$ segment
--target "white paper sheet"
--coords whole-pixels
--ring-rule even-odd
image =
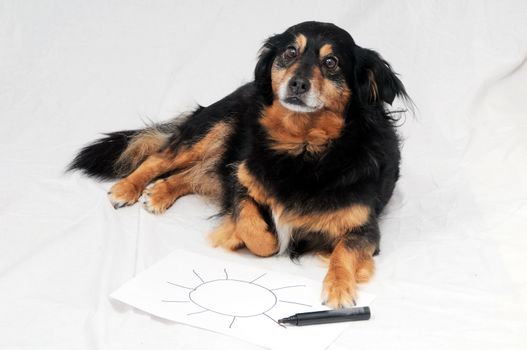
[[[289,274],[280,273],[211,258],[181,250],[176,250],[161,261],[144,271],[113,293],[111,297],[156,316],[237,337],[258,345],[273,349],[289,349],[296,348],[305,350],[326,349],[351,323],[344,323],[297,327],[292,326],[286,327],[277,323],[278,319],[297,313],[328,309],[320,304],[321,282]],[[373,296],[362,293],[358,301],[358,305],[366,305],[373,300]]]

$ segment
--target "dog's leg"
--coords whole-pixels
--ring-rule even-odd
[[[241,239],[236,233],[236,222],[231,215],[226,215],[223,219],[220,225],[210,233],[209,238],[210,244],[214,247],[222,247],[228,250],[234,251],[244,247],[244,243]]]
[[[255,201],[251,198],[244,198],[239,204],[239,213],[236,225],[236,234],[244,243],[247,248],[255,255],[264,257],[272,255],[277,253],[279,249],[279,243],[276,235],[269,231],[269,228],[262,215]]]
[[[168,149],[149,156],[139,167],[128,176],[118,182],[113,186],[108,194],[111,202],[116,209],[125,206],[134,204],[138,199],[149,182],[161,175],[175,169],[186,169],[197,163],[218,155],[222,153],[225,139],[229,132],[229,124],[221,122],[210,129],[210,131],[199,141],[189,147],[182,147],[176,151]]]
[[[374,273],[374,264],[373,255],[377,252],[378,246],[378,229],[376,223],[370,223],[362,228],[360,234],[356,232],[351,232],[340,240],[335,247],[330,257],[328,271],[323,283],[322,300],[328,306],[334,308],[350,307],[354,305],[357,295],[357,283],[367,282]]]
[[[141,165],[128,176],[114,184],[108,193],[108,196],[112,204],[116,209],[136,203],[147,184],[153,179],[175,168],[174,163],[174,154],[168,150],[149,156]]]
[[[184,172],[180,172],[163,179],[158,180],[147,186],[140,197],[144,208],[151,213],[156,214],[160,214],[164,212],[179,198],[193,192],[191,185],[186,177]]]
[[[269,228],[262,215],[257,205],[253,199],[247,197],[240,201],[236,218],[229,217],[229,221],[225,221],[222,225],[211,234],[210,239],[213,246],[221,246],[228,249],[233,250],[246,246],[254,255],[265,257],[273,255],[277,253],[279,248],[278,240],[275,234],[269,231]]]

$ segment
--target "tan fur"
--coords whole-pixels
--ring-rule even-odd
[[[326,252],[314,252],[315,257],[317,258],[319,263],[324,267],[329,267],[330,258],[331,254]]]
[[[277,66],[276,64],[273,64],[271,71],[271,82],[273,92],[276,98],[281,84],[287,82],[293,76],[296,71],[298,67],[298,63],[293,63],[291,66],[286,68]]]
[[[340,86],[335,85],[333,82],[325,78],[318,67],[314,67],[312,73],[312,78],[311,82],[313,88],[320,92],[319,98],[324,102],[324,109],[331,111],[336,114],[343,115],[346,106],[351,95],[351,91],[345,83]]]
[[[202,195],[213,200],[219,200],[221,193],[221,184],[219,179],[214,171],[214,167],[219,158],[207,159],[197,163],[193,166],[174,175],[169,176],[165,179],[159,180],[146,187],[142,194],[145,198],[145,208],[149,211],[155,214],[160,214],[164,212],[179,198],[185,195],[193,193]]]
[[[250,199],[245,199],[240,204],[240,211],[236,226],[236,235],[241,238],[247,248],[254,254],[260,256],[269,256],[275,254],[279,249],[277,237],[269,231],[269,228],[261,215],[254,201]]]
[[[225,122],[220,122],[213,127],[202,139],[190,147],[183,147],[175,154],[169,149],[151,155],[135,170],[128,176],[115,184],[111,189],[109,193],[110,201],[116,205],[129,205],[136,202],[148,183],[153,179],[169,171],[177,169],[183,170],[188,177],[188,181],[193,191],[207,195],[212,195],[217,194],[217,183],[206,176],[210,173],[212,166],[217,162],[224,150],[224,143],[227,136],[231,131],[231,126]]]
[[[344,125],[344,120],[341,115],[326,110],[310,113],[299,113],[291,111],[284,107],[277,101],[270,106],[264,109],[263,116],[260,120],[261,124],[265,129],[272,141],[271,148],[278,152],[289,153],[293,155],[297,155],[305,151],[316,154],[322,153],[329,145],[331,141],[339,137]]]
[[[219,122],[213,126],[209,132],[199,141],[191,147],[184,149],[178,151],[171,164],[172,169],[186,167],[189,165],[194,165],[195,162],[217,156],[223,152],[224,145],[226,137],[231,133],[232,127],[226,122]]]
[[[333,48],[331,44],[325,44],[320,48],[319,53],[319,58],[322,59],[327,56],[331,54],[333,52]]]
[[[148,156],[157,152],[165,145],[168,138],[168,135],[156,129],[149,129],[132,138],[124,152],[120,155],[115,164],[115,168],[117,173],[125,175],[136,169],[143,160]]]
[[[280,219],[280,222],[291,226],[295,228],[301,228],[305,231],[321,232],[328,235],[330,239],[336,239],[350,230],[364,225],[368,220],[370,213],[369,207],[365,205],[357,204],[335,210],[305,214],[301,214],[290,211],[286,211],[283,204],[269,194],[264,185],[259,182],[249,171],[243,162],[238,167],[237,175],[240,182],[247,189],[250,196],[259,203],[270,206]]]
[[[171,151],[167,150],[149,156],[140,166],[129,175],[112,186],[109,193],[110,201],[115,205],[130,205],[136,202],[149,182],[156,177],[168,171],[172,170],[171,166],[173,158],[174,157]]]
[[[158,180],[144,190],[142,194],[144,198],[144,207],[150,212],[156,214],[160,214],[164,212],[179,198],[193,192],[189,182],[185,175],[180,173],[177,173],[166,178]]]
[[[112,204],[116,207],[131,205],[137,202],[142,192],[142,189],[137,189],[133,182],[129,181],[126,178],[121,180],[112,186],[108,195]]]
[[[257,202],[262,204],[269,205],[276,204],[274,200],[272,200],[265,189],[265,187],[250,173],[245,164],[246,163],[242,163],[238,166],[237,175],[238,179],[243,186],[248,190],[250,196]]]
[[[209,241],[213,247],[222,247],[228,250],[233,251],[244,247],[244,243],[236,234],[236,223],[230,215],[226,215],[222,220],[220,224],[209,236]]]
[[[302,34],[300,34],[296,36],[295,41],[297,45],[297,48],[301,55],[304,52],[307,44],[307,38]]]
[[[221,188],[221,182],[216,171],[216,167],[224,151],[224,139],[217,139],[211,146],[199,161],[195,161],[194,165],[183,171],[186,180],[189,184],[193,193],[199,194],[213,200],[218,201],[222,193]]]
[[[245,246],[255,255],[265,257],[275,254],[279,248],[276,236],[270,232],[268,226],[262,217],[255,203],[252,199],[248,198],[241,201],[239,209],[239,214],[235,222],[232,216],[227,216],[222,223],[209,237],[211,244],[216,247],[220,246],[230,250],[235,250]]]
[[[296,228],[302,228],[308,231],[320,231],[325,233],[332,238],[338,238],[351,229],[364,225],[368,220],[370,210],[366,205],[357,204],[337,210],[317,213],[304,214],[302,215],[284,211],[279,220]]]
[[[328,271],[323,283],[323,298],[327,306],[334,308],[349,307],[355,304],[357,292],[357,283],[366,282],[373,275],[374,269],[373,252],[375,247],[369,246],[362,248],[349,248],[344,241],[340,241],[336,246],[331,255],[330,258]]]

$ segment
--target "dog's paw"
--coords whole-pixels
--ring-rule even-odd
[[[324,280],[322,295],[322,303],[329,307],[336,309],[352,307],[356,305],[357,289],[356,283],[353,279],[342,276],[336,276],[333,274],[328,274]]]
[[[166,180],[160,179],[151,184],[146,187],[141,196],[140,199],[144,209],[153,214],[161,214],[165,212],[168,208],[172,206],[176,199],[174,195],[170,186]]]
[[[132,205],[137,202],[141,192],[138,190],[134,184],[125,179],[123,179],[112,186],[108,193],[108,197],[111,203],[116,210],[123,207]]]
[[[227,250],[234,251],[242,248],[245,246],[244,242],[235,235],[232,235],[228,237],[219,237],[213,233],[209,237],[210,242],[213,247],[220,247]]]
[[[280,248],[277,236],[268,231],[261,231],[256,235],[244,235],[244,243],[249,250],[255,255],[262,257],[268,257],[277,254]]]
[[[235,230],[237,225],[230,218],[226,218],[208,237],[209,243],[214,247],[221,247],[227,250],[233,251],[244,247],[245,245],[243,241],[237,236]]]

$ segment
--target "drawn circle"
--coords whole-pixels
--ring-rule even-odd
[[[251,282],[231,279],[207,281],[198,286],[189,293],[189,297],[192,302],[204,309],[223,315],[239,317],[248,317],[260,315],[268,311],[274,307],[277,302],[277,298],[271,290]]]

